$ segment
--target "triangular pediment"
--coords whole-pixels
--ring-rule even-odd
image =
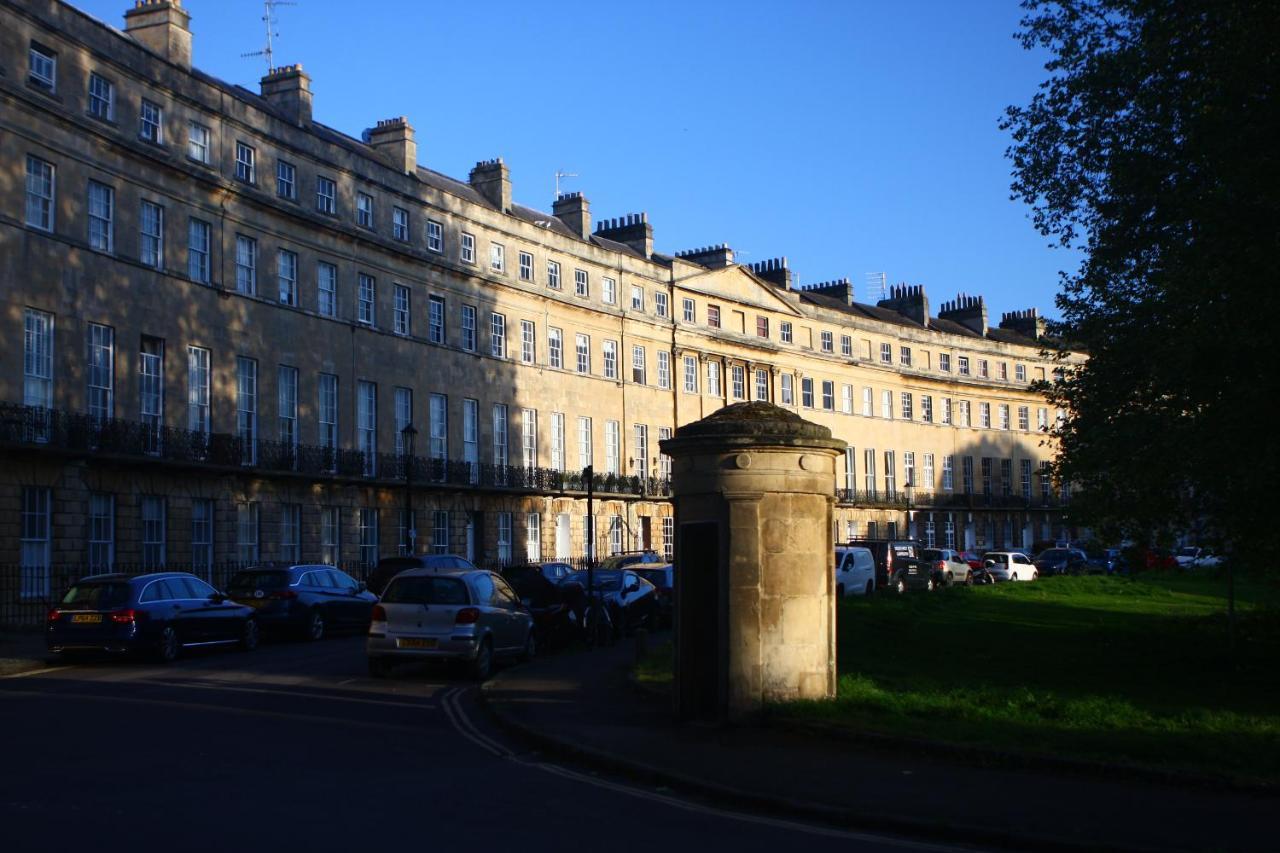
[[[720,269],[700,270],[690,275],[676,278],[674,283],[677,290],[686,290],[692,293],[746,306],[800,316],[798,301],[789,299],[774,286],[760,278],[744,266],[734,265]]]

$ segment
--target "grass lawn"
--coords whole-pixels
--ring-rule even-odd
[[[786,704],[772,709],[775,714],[873,731],[1058,756],[1109,760],[1280,783],[1280,618],[1275,587],[1237,582],[1238,652],[1230,654],[1226,633],[1224,580],[1200,576],[1150,574],[1137,577],[1068,577],[1024,583],[842,600],[838,605],[838,695],[834,701]],[[655,680],[661,674],[652,665],[638,676]]]

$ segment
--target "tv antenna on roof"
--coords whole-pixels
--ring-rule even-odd
[[[555,178],[555,198],[559,199],[561,195],[560,182],[562,178],[576,177],[580,176],[576,173],[571,173],[561,170],[557,170],[554,174]]]
[[[274,9],[279,6],[295,6],[299,4],[290,0],[264,0],[264,13],[262,17],[266,31],[266,39],[265,46],[262,50],[241,54],[242,58],[248,58],[261,56],[265,58],[269,74],[275,71],[274,63],[273,38],[279,37],[279,33],[275,29],[277,22]]]
[[[887,275],[885,272],[867,272],[865,276],[867,284],[869,300],[873,301],[880,300],[888,298]]]

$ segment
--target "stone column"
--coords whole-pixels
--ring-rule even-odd
[[[835,613],[832,533],[835,464],[846,443],[831,438],[830,431],[768,402],[735,403],[678,430],[675,437],[661,442],[662,451],[674,457],[673,496],[676,519],[676,710],[679,717],[731,721],[754,713],[767,701],[831,698],[835,692]]]

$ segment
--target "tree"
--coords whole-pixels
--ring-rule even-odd
[[[1265,0],[1025,0],[1020,39],[1025,47],[1049,51],[1048,77],[1026,107],[1009,107],[1001,127],[1012,132],[1013,196],[1029,203],[1039,232],[1085,253],[1078,270],[1063,274],[1055,336],[1089,356],[1042,389],[1068,413],[1057,431],[1061,449],[1054,473],[1074,483],[1072,518],[1142,539],[1159,532],[1198,530],[1244,560],[1261,556],[1261,544],[1273,538],[1273,488],[1280,482],[1274,410],[1280,321],[1280,130],[1275,92],[1280,79],[1280,2]]]

